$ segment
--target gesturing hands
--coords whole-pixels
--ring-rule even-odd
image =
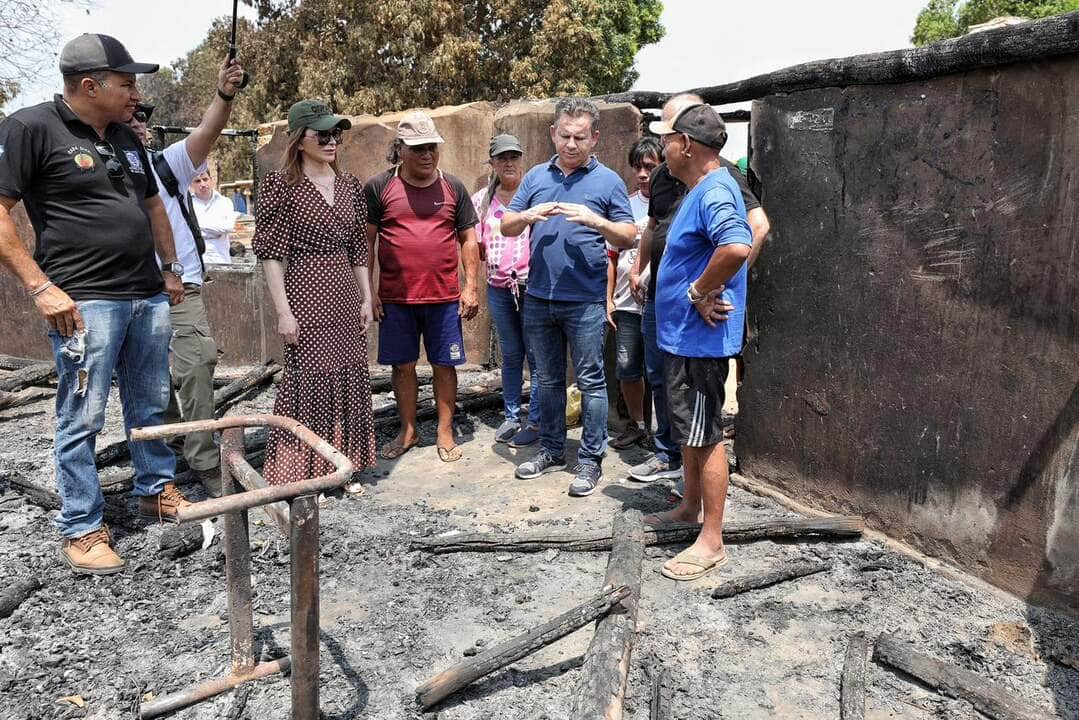
[[[603,222],[601,217],[585,205],[574,203],[556,203],[554,214],[558,214],[564,216],[567,221],[583,225],[593,229],[598,229]]]
[[[521,214],[523,218],[528,225],[532,225],[546,220],[550,217],[557,214],[558,203],[552,202],[545,202],[534,206],[526,210]]]

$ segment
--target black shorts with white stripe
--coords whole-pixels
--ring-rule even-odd
[[[725,399],[725,386],[730,358],[691,358],[664,353],[664,372],[669,418],[671,425],[673,441],[685,447],[706,447],[721,442],[723,438],[722,411]]]

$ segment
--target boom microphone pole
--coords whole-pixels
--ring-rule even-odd
[[[235,59],[237,54],[237,30],[238,4],[239,0],[233,0],[233,5],[231,25],[231,30],[228,54],[229,61]],[[243,75],[238,87],[241,89],[248,85],[250,78],[248,73],[244,70]]]

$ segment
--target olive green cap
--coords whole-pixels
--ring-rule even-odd
[[[333,114],[329,106],[324,102],[317,100],[304,100],[296,103],[291,106],[288,113],[288,125],[290,133],[300,128],[309,128],[319,131],[327,131],[339,126],[345,129],[351,128],[351,122],[345,117]]]

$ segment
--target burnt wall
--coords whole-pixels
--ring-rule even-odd
[[[747,380],[742,390],[738,451],[751,475],[830,509],[863,513],[870,525],[1033,600],[1079,608],[1079,205],[1079,56],[951,75],[917,83],[810,90],[762,99],[753,105],[753,163],[773,230],[751,281],[750,314],[759,332],[747,353]]]

